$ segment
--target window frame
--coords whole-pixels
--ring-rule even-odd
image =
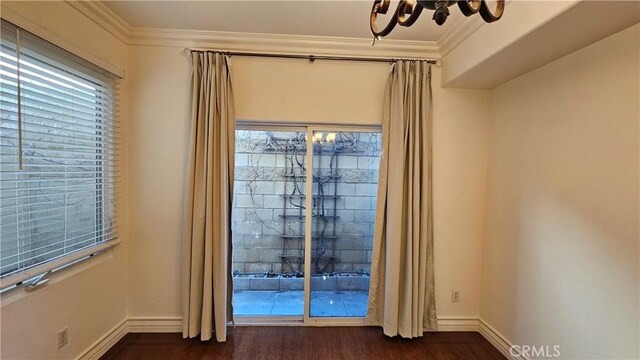
[[[61,75],[67,67],[82,80],[90,82],[97,81],[100,85],[95,90],[95,100],[89,96],[89,105],[95,103],[95,113],[90,118],[89,125],[95,126],[94,143],[88,142],[88,147],[95,147],[95,155],[88,158],[76,157],[93,163],[94,185],[95,189],[88,198],[93,199],[95,204],[94,222],[91,228],[82,228],[83,234],[78,236],[92,235],[89,239],[92,243],[67,251],[66,244],[53,251],[63,250],[61,254],[26,267],[8,271],[0,277],[0,292],[4,295],[6,291],[18,288],[43,274],[48,275],[84,262],[106,252],[121,242],[116,231],[117,207],[115,203],[117,196],[117,169],[116,160],[119,154],[116,148],[118,121],[116,110],[118,104],[117,93],[117,81],[120,77],[64,49],[52,42],[37,36],[2,18],[2,28],[11,30],[10,34],[18,36],[25,34],[36,44],[34,48],[28,48],[29,52],[37,54],[38,60],[53,67],[60,67]],[[96,78],[92,78],[91,73],[101,74],[108,82],[102,83]],[[19,51],[20,44],[3,37],[3,42],[8,41]],[[111,115],[107,117],[110,124],[105,128],[104,124],[105,109]],[[75,126],[83,126],[86,120],[75,122]],[[109,151],[105,152],[105,144],[111,145]],[[101,92],[109,98],[100,97]],[[66,228],[63,237],[68,237]],[[64,135],[53,135],[61,137],[64,141]],[[21,82],[19,76],[15,83]],[[14,199],[21,199],[17,194]],[[105,138],[112,142],[108,144]],[[43,156],[45,160],[51,157]],[[22,137],[20,130],[18,137]],[[15,263],[20,264],[20,259]]]

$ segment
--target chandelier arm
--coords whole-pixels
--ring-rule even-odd
[[[421,13],[424,8],[419,2],[412,8],[409,2],[405,2],[407,7],[399,12],[398,21],[397,21],[399,25],[406,27],[412,26],[419,17]],[[408,17],[404,16],[409,13]]]
[[[490,23],[494,22],[498,20],[502,17],[504,10],[505,0],[497,0],[496,5],[495,14],[490,10],[485,0],[481,0],[480,10],[479,10],[481,17],[486,21],[484,22]]]
[[[390,0],[374,0],[370,16],[370,29],[375,38],[379,39],[390,34],[397,24],[406,27],[412,26],[416,21],[424,9],[434,10],[433,19],[438,25],[442,25],[450,14],[448,8],[456,2],[464,16],[470,16],[479,12],[484,21],[488,23],[494,22],[500,19],[504,12],[505,4],[505,0],[496,0],[495,9],[491,10],[487,4],[487,0],[399,0],[398,4],[388,23],[382,30],[378,30],[378,14],[386,14],[390,6]]]
[[[374,2],[372,12],[374,11],[378,14],[386,14],[389,8],[390,4],[390,0],[374,0]]]
[[[377,14],[380,13],[384,14],[387,12],[389,5],[389,0],[375,0],[371,10],[370,23],[370,27],[372,34],[376,37],[383,37],[388,35],[395,27],[398,22],[400,11],[405,7],[406,0],[401,0],[397,7],[388,24],[380,31],[378,31],[377,20]]]
[[[468,17],[469,16],[476,14],[480,9],[481,5],[481,0],[459,0],[458,2],[457,0],[458,6],[459,8],[464,15]]]

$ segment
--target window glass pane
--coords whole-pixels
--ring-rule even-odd
[[[313,139],[313,206],[311,251],[312,255],[311,272],[310,317],[362,317],[366,315],[371,257],[377,195],[378,172],[381,150],[381,134],[376,132],[315,131]]]
[[[24,31],[20,31],[20,47],[16,38],[18,29],[3,20],[0,57],[0,275],[4,277],[114,238],[113,198],[114,180],[113,90],[111,78],[99,72],[71,54]]]
[[[236,134],[236,151],[233,222],[234,313],[239,316],[300,316],[304,315],[305,237],[305,222],[309,221],[312,229],[310,275],[310,315],[314,317],[363,317],[366,313],[372,245],[377,197],[378,170],[381,150],[381,135],[378,131],[358,132],[315,132],[313,138],[313,193],[311,219],[307,219],[306,199],[307,153],[306,132],[255,130],[238,130]]]
[[[234,313],[241,316],[303,316],[304,237],[306,145],[305,132],[285,131],[237,130],[236,135],[236,150],[233,221]]]

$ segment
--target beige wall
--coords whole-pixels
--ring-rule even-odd
[[[515,344],[560,344],[563,357],[637,357],[638,321],[639,113],[640,84],[638,36],[638,25],[489,91],[441,89],[441,68],[434,68],[434,159],[436,282],[438,317],[481,317]],[[181,230],[183,197],[190,121],[190,62],[180,47],[126,46],[65,3],[15,3],[2,1],[2,12],[18,23],[114,68],[128,71],[123,87],[121,115],[123,122],[123,200],[119,208],[123,241],[114,251],[54,277],[51,284],[32,293],[12,292],[2,296],[2,358],[74,358],[127,316],[180,317]],[[268,122],[378,125],[388,65],[378,64],[236,58],[231,59],[238,119]],[[69,326],[70,345],[59,351],[56,346],[56,331]],[[453,289],[461,291],[460,303],[450,302]]]
[[[125,195],[118,207],[119,234],[123,242],[112,250],[52,276],[50,283],[32,293],[25,293],[22,288],[1,295],[1,330],[0,359],[66,359],[75,358],[127,317],[128,293],[127,250],[127,204]],[[58,45],[77,51],[100,65],[122,70],[126,70],[127,47],[121,42],[64,2],[12,2],[2,1],[2,16]],[[64,327],[68,328],[69,344],[61,349],[57,350],[57,332]],[[119,119],[124,122],[127,116],[126,91],[126,82],[121,83],[122,100]],[[126,170],[123,174],[122,193],[126,195]],[[126,154],[126,137],[121,146]],[[126,168],[126,155],[121,165]]]
[[[180,317],[180,290],[182,206],[188,146],[190,102],[190,61],[181,48],[135,46],[130,49],[128,70],[131,77],[131,122],[129,130],[131,137],[131,210],[132,236],[130,266],[130,310],[132,316]],[[434,68],[434,123],[436,276],[438,315],[443,316],[477,316],[479,311],[480,261],[484,200],[487,130],[488,92],[440,89],[440,68]],[[312,64],[297,60],[256,59],[233,57],[232,64],[237,117],[242,120],[300,123],[378,124],[381,116],[384,87],[389,68],[387,64],[377,64],[318,61]],[[461,290],[461,303],[450,303],[451,289]]]
[[[560,345],[562,358],[638,358],[639,320],[639,193],[640,45],[638,41],[640,25],[632,27],[496,88],[492,91],[487,198],[487,218],[484,245],[481,318],[515,344],[544,345]]]

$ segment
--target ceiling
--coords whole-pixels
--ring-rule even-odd
[[[229,1],[103,1],[104,4],[132,27],[193,30],[302,35],[360,38],[371,38],[369,26],[369,18],[373,0],[348,0],[256,1],[241,0]],[[416,23],[410,28],[398,27],[387,37],[391,39],[408,40],[436,41],[463,16],[457,8],[451,8],[451,15],[445,24],[439,28],[432,19],[431,11],[424,11]],[[379,18],[380,28],[388,21],[395,6],[393,2],[389,13]]]

